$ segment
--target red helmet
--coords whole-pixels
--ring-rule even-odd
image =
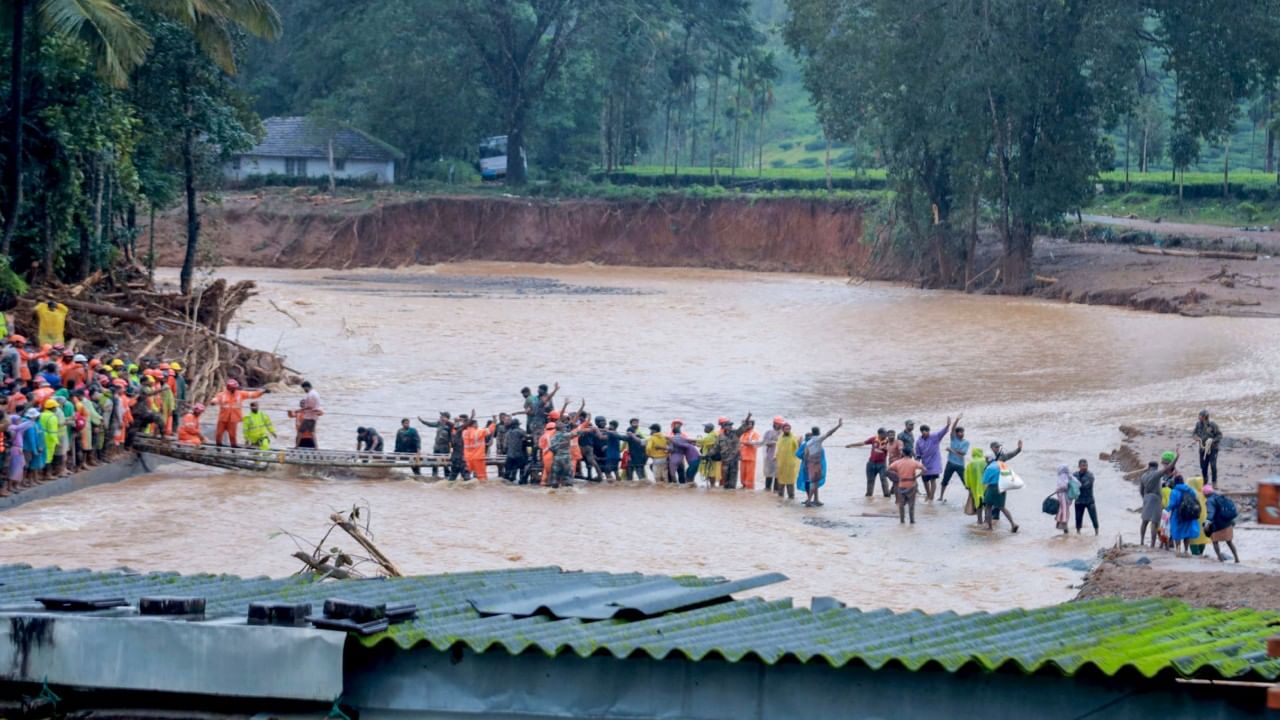
[[[196,403],[192,409],[194,414],[202,414],[205,410],[205,405],[201,403]]]
[[[230,390],[235,390],[239,388],[239,384],[237,380],[233,378],[226,381],[226,387]]]

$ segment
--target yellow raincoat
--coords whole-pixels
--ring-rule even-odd
[[[800,460],[797,456],[800,440],[799,436],[793,434],[789,435],[783,434],[778,437],[776,447],[777,468],[778,472],[777,483],[781,485],[792,485],[796,483],[800,467]]]
[[[984,493],[983,478],[987,465],[984,452],[981,448],[976,447],[971,450],[969,463],[965,466],[964,479],[964,484],[973,500],[973,506],[975,510],[982,506]]]

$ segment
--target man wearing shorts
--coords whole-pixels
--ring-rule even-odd
[[[923,474],[925,470],[924,464],[908,456],[904,456],[893,463],[889,467],[889,473],[896,477],[895,493],[900,520],[900,524],[904,524],[909,513],[910,524],[915,524],[914,512],[917,490],[917,476]]]

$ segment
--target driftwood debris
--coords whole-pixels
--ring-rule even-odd
[[[315,572],[325,577],[330,577],[336,579],[350,579],[356,576],[350,571],[328,561],[316,558],[303,551],[300,550],[293,553],[293,557],[301,561]]]
[[[253,281],[230,283],[221,278],[187,295],[166,291],[153,285],[145,268],[121,263],[105,271],[96,272],[75,285],[49,284],[36,287],[27,298],[19,298],[14,314],[17,333],[29,336],[35,335],[34,303],[48,299],[66,304],[70,311],[66,323],[68,344],[87,354],[106,354],[140,360],[149,355],[158,360],[180,362],[186,373],[191,401],[206,401],[232,376],[245,385],[259,387],[288,380],[283,357],[244,346],[225,336],[226,329],[241,305],[256,294]]]
[[[1178,257],[1235,260],[1256,261],[1259,256],[1255,253],[1249,253],[1213,250],[1192,250],[1149,247],[1140,246],[1133,249],[1136,253],[1147,255],[1157,255]]]
[[[293,538],[300,548],[291,555],[305,565],[298,573],[316,575],[321,579],[344,579],[369,577],[359,567],[366,564],[376,565],[385,577],[405,577],[399,567],[375,545],[371,538],[367,521],[363,528],[359,523],[363,515],[366,521],[370,514],[367,507],[355,506],[348,513],[334,512],[329,517],[331,525],[318,543],[306,543],[310,551],[304,549],[300,538],[290,533],[283,533]],[[341,530],[357,542],[369,556],[365,557],[345,552],[338,546],[329,544],[329,538],[337,530]]]
[[[347,517],[339,513],[332,513],[329,520],[342,529],[366,550],[375,562],[379,564],[390,577],[404,577],[403,572],[365,535],[364,531]]]

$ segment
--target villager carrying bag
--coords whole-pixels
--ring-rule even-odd
[[[999,492],[1007,492],[1011,490],[1017,490],[1025,487],[1024,481],[1015,473],[1010,469],[1006,463],[1002,462],[998,464],[1000,470],[998,488]]]
[[[1224,495],[1219,494],[1215,494],[1212,501],[1215,509],[1215,520],[1214,524],[1216,528],[1222,529],[1230,526],[1238,516],[1238,510],[1234,502],[1229,498]]]
[[[1056,515],[1060,508],[1060,501],[1056,498],[1056,492],[1047,496],[1042,502],[1042,512],[1048,515]]]
[[[1183,521],[1187,521],[1198,520],[1200,516],[1200,504],[1197,496],[1194,491],[1182,493],[1177,509],[1178,518]]]

